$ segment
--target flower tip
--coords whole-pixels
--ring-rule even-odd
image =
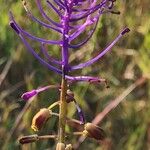
[[[121,33],[121,35],[123,35],[131,31],[130,30],[129,28],[125,28]]]
[[[18,34],[20,33],[20,32],[12,20],[9,22],[9,24],[14,31]]]
[[[32,91],[27,92],[22,95],[21,98],[25,100],[28,100],[34,96],[37,95],[37,91],[36,90],[32,90]]]

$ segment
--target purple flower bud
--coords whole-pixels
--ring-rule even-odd
[[[35,90],[35,89],[31,91],[24,93],[21,97],[22,99],[27,100],[28,100],[34,96],[35,96],[39,93],[49,89],[52,88],[50,89],[55,88],[59,88],[59,86],[57,85],[48,85],[50,86],[41,87]]]
[[[28,100],[34,96],[35,96],[39,93],[35,90],[34,90],[27,92],[22,95],[21,98],[25,100]]]

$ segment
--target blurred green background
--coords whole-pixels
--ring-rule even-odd
[[[109,113],[103,120],[100,125],[105,130],[107,137],[104,141],[100,143],[94,140],[86,139],[77,149],[82,150],[150,150],[150,84],[149,80],[150,74],[150,9],[149,0],[140,0],[132,1],[126,0],[116,1],[115,10],[119,10],[121,13],[120,15],[108,14],[104,14],[93,37],[87,45],[78,50],[70,52],[70,63],[75,64],[87,60],[92,56],[94,56],[116,37],[121,30],[127,26],[131,29],[131,32],[121,39],[111,51],[95,64],[80,71],[75,72],[74,74],[81,74],[99,76],[107,79],[110,87],[108,90],[103,84],[97,85],[82,83],[78,83],[71,86],[71,88],[74,92],[77,101],[82,107],[88,122],[91,122],[96,116],[100,112],[113,100],[144,76],[146,78],[144,83],[136,86],[120,105]],[[14,14],[15,18],[23,28],[38,36],[47,38],[48,39],[58,39],[57,35],[34,23],[27,17],[20,0],[15,0],[1,0],[0,3],[0,146],[3,150],[16,150],[20,149],[27,150],[53,150],[56,142],[52,140],[41,141],[31,144],[23,146],[20,146],[17,141],[18,137],[24,135],[35,134],[30,128],[32,118],[36,112],[38,112],[40,108],[47,107],[52,103],[58,99],[58,92],[54,90],[47,91],[39,95],[31,102],[27,103],[21,100],[20,96],[23,92],[45,85],[59,83],[61,78],[40,64],[28,52],[19,38],[9,26],[9,20],[8,13],[10,8]],[[50,121],[49,120],[43,130],[38,133],[39,135],[56,133],[57,129],[57,118],[53,117]],[[60,57],[60,50],[55,46],[49,46],[50,53],[58,58]],[[75,109],[71,103],[68,112],[68,116],[71,117],[77,118]],[[35,15],[41,17],[35,5],[35,2],[30,2],[29,5]],[[74,144],[78,144],[78,138],[72,137],[67,140]],[[31,42],[33,47],[38,48],[40,44]],[[49,12],[51,16],[53,12]]]

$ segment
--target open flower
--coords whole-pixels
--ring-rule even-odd
[[[46,108],[41,108],[43,109],[39,109],[41,110],[33,117],[32,122],[31,128],[35,131],[39,131],[44,125],[46,122],[51,116],[51,111],[50,110]]]

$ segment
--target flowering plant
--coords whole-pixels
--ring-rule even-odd
[[[78,112],[80,120],[71,120],[84,125],[84,131],[80,133],[85,136],[94,138],[98,140],[102,140],[104,138],[104,134],[103,130],[96,126],[89,123],[85,123],[85,119],[82,111],[80,107],[75,100],[73,92],[69,90],[69,85],[73,82],[83,81],[87,82],[94,83],[106,82],[106,80],[100,77],[86,76],[78,75],[80,76],[73,76],[69,75],[75,70],[82,69],[91,65],[97,61],[109,51],[120,39],[123,35],[130,31],[128,28],[124,28],[116,38],[103,50],[96,56],[85,62],[75,65],[71,65],[69,62],[69,53],[70,49],[78,49],[86,44],[91,38],[97,26],[99,20],[102,15],[106,13],[113,13],[117,14],[120,12],[116,12],[112,9],[115,3],[115,0],[58,0],[53,0],[53,2],[46,0],[46,5],[57,14],[59,19],[59,23],[55,21],[47,15],[43,8],[40,0],[36,0],[37,6],[42,16],[46,19],[48,23],[42,21],[35,17],[32,13],[27,7],[27,3],[23,0],[23,5],[27,14],[31,19],[39,24],[44,27],[50,29],[54,32],[58,32],[60,39],[56,40],[49,40],[42,38],[37,37],[31,34],[20,27],[15,20],[13,16],[12,12],[10,12],[10,25],[18,35],[31,54],[36,58],[39,62],[50,70],[62,76],[62,80],[60,85],[51,85],[30,91],[23,94],[22,97],[25,100],[30,100],[34,96],[41,92],[51,88],[58,88],[60,91],[60,97],[59,101],[54,103],[47,108],[41,109],[35,116],[32,121],[32,128],[36,131],[40,130],[45,123],[51,116],[51,115],[55,115],[59,117],[58,134],[57,136],[51,135],[47,136],[47,138],[57,138],[58,142],[56,148],[58,150],[68,149],[68,147],[71,149],[71,146],[66,145],[65,138],[66,137],[65,128],[66,124],[70,119],[67,118],[67,103],[74,102]],[[46,48],[46,45],[51,45],[58,45],[61,49],[61,60],[58,60],[50,56]],[[40,43],[42,54],[43,52],[44,57],[39,56],[35,50],[31,46],[26,39],[26,37],[31,39]],[[42,137],[35,135],[31,136],[26,136],[20,139],[21,143],[27,143],[36,141],[42,138]],[[82,41],[76,44],[73,44],[73,41],[77,39],[80,35],[86,31],[89,26],[91,29],[87,31],[87,37]],[[59,114],[52,112],[52,107],[59,105]]]

